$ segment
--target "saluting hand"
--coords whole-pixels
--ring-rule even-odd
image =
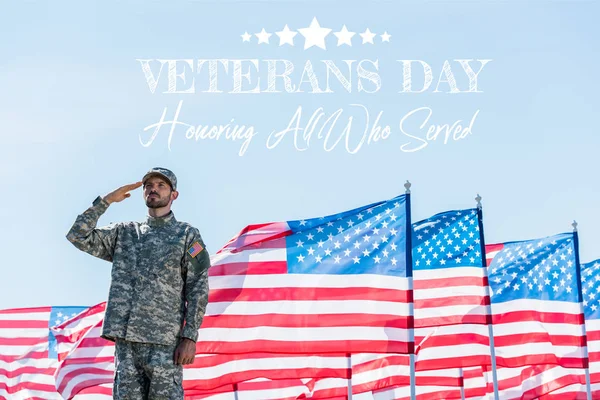
[[[110,204],[114,202],[120,202],[126,198],[130,197],[131,195],[129,192],[142,186],[142,182],[140,181],[135,183],[126,185],[123,186],[106,195],[103,199]]]

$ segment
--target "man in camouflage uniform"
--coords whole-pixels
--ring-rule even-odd
[[[67,236],[68,240],[81,250],[112,263],[112,277],[102,334],[104,338],[115,342],[115,378],[112,396],[116,399],[157,399],[174,400],[183,399],[182,366],[193,362],[195,354],[195,343],[208,301],[208,269],[210,265],[209,255],[198,230],[187,223],[176,220],[171,209],[172,202],[178,197],[176,176],[165,168],[153,168],[139,182],[121,187],[105,196],[96,198],[92,206],[78,216]],[[97,221],[111,203],[119,202],[131,196],[130,191],[142,186],[148,213],[146,221],[119,223],[97,228]]]

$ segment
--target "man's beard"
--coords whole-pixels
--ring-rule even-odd
[[[146,205],[147,207],[152,209],[161,208],[167,206],[169,202],[169,198],[161,198],[157,195],[156,197],[151,197],[149,196],[146,200]]]

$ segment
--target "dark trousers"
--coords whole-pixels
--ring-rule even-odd
[[[183,374],[182,365],[174,365],[174,354],[176,345],[170,346],[133,342],[117,339],[115,343],[115,375],[113,391],[113,399],[118,400],[184,400],[182,382]]]

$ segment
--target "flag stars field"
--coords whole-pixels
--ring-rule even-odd
[[[463,216],[463,212],[457,212],[455,216],[442,215],[440,220],[432,222],[429,225],[416,232],[415,236],[418,243],[422,243],[417,248],[417,258],[414,263],[416,267],[420,266],[423,261],[427,267],[435,261],[443,266],[450,261],[458,265],[462,263],[464,259],[471,263],[475,263],[477,259],[481,259],[481,253],[474,244],[479,244],[479,226],[473,218],[474,212]],[[440,224],[444,226],[437,228]],[[457,226],[452,226],[455,222]],[[474,239],[476,235],[478,239]]]
[[[345,221],[341,218],[334,222],[330,221],[306,233],[301,233],[301,239],[296,240],[296,248],[301,249],[300,254],[295,256],[298,263],[312,262],[319,263],[331,262],[338,264],[349,262],[354,265],[369,261],[379,265],[386,259],[394,266],[398,263],[396,258],[390,258],[390,252],[396,251],[397,247],[394,243],[387,246],[391,238],[398,235],[398,230],[389,226],[397,221],[397,215],[393,212],[393,208],[388,207],[373,215],[373,210],[369,209],[364,213],[359,213],[353,218],[349,218]],[[307,226],[307,220],[302,220],[298,222],[300,226]],[[343,243],[347,244],[348,248],[343,248]],[[398,203],[393,207],[399,207]]]

